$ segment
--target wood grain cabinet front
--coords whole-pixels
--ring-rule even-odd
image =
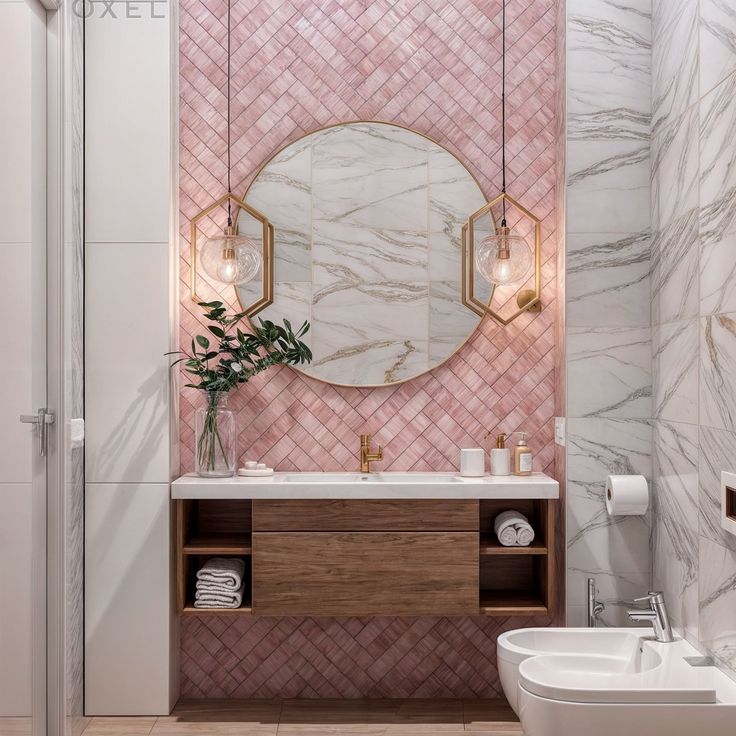
[[[479,540],[477,532],[253,532],[253,613],[263,615],[359,616],[373,615],[473,615],[479,613]]]

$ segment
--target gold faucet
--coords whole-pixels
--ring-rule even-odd
[[[383,457],[383,450],[380,444],[376,453],[370,451],[371,437],[369,434],[361,434],[360,461],[361,466],[360,473],[369,473],[371,470],[370,466],[371,462],[375,462],[382,461]]]

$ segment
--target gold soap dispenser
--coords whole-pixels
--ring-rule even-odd
[[[517,476],[524,476],[531,475],[532,471],[532,451],[528,446],[526,441],[527,433],[520,432],[520,438],[514,449],[513,456],[513,474]]]

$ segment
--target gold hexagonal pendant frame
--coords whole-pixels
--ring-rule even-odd
[[[489,315],[503,325],[507,325],[526,311],[541,311],[541,220],[506,193],[504,192],[470,215],[467,222],[462,228],[461,249],[462,259],[462,279],[461,294],[463,304],[479,316]],[[495,292],[495,285],[491,284],[491,292],[487,303],[480,300],[474,295],[475,279],[474,267],[475,241],[474,223],[485,215],[489,215],[495,227],[495,219],[491,208],[503,202],[511,205],[534,225],[534,261],[535,283],[534,289],[524,289],[518,292],[516,301],[518,309],[506,318],[490,306]]]
[[[235,205],[236,209],[233,215],[233,220],[237,226],[240,213],[244,212],[262,224],[263,232],[262,261],[262,295],[248,307],[244,305],[242,309],[248,317],[252,317],[273,302],[273,294],[274,228],[265,216],[232,193],[228,193],[191,219],[190,254],[191,265],[190,270],[190,292],[192,300],[198,303],[202,301],[196,293],[198,256],[197,243],[198,223],[217,209],[224,206],[229,202]]]

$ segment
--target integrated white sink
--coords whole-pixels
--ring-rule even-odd
[[[365,474],[357,472],[278,472],[269,477],[202,478],[192,474],[183,476],[172,483],[171,498],[252,499],[260,498],[287,499],[417,499],[423,498],[460,499],[505,498],[510,499],[554,499],[559,497],[559,486],[555,480],[541,473],[523,477],[486,476],[479,478],[462,478],[454,471],[444,472],[376,472]]]
[[[386,473],[379,472],[366,474],[354,473],[308,473],[286,474],[283,482],[290,483],[399,483],[403,484],[448,483],[462,482],[463,479],[452,474],[437,473],[433,474],[419,473]]]

